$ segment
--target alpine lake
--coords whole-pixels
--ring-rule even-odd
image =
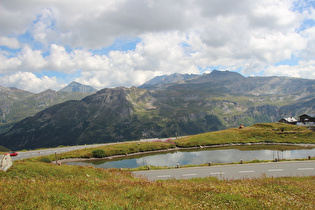
[[[272,161],[277,160],[307,159],[311,157],[315,157],[315,147],[272,145],[255,145],[251,146],[236,146],[205,149],[189,150],[180,150],[163,153],[156,153],[141,155],[132,155],[121,158],[103,159],[90,161],[72,162],[66,163],[69,165],[74,165],[83,166],[90,165],[94,167],[103,168],[137,168],[143,166],[161,166],[172,167],[190,165],[197,165],[213,163],[232,163],[244,161],[253,161],[257,160],[261,161],[268,160]]]

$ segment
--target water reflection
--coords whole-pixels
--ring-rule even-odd
[[[109,160],[93,161],[81,162],[77,162],[67,163],[70,165],[92,165],[96,167],[105,168],[134,168],[142,166],[150,165],[157,166],[167,166],[171,167],[177,165],[177,163],[181,165],[197,165],[206,163],[210,162],[215,163],[226,163],[237,162],[241,160],[245,161],[258,160],[272,160],[276,158],[287,159],[295,159],[306,158],[309,156],[315,156],[315,149],[291,150],[282,151],[266,150],[243,151],[236,149],[223,149],[221,150],[210,150],[188,151],[181,151],[169,153],[147,155],[149,156],[134,157],[126,159],[116,160],[118,159]]]

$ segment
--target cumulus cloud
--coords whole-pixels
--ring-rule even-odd
[[[1,28],[0,35],[2,36],[17,35],[25,32],[36,16],[36,13],[40,10],[40,6],[38,5],[34,2],[33,3],[24,1],[8,0],[10,1],[6,0],[5,1],[1,1],[0,8],[0,22]]]
[[[53,8],[46,8],[41,11],[41,12],[37,17],[37,18],[34,23],[29,29],[29,31],[32,35],[35,41],[39,42],[40,43],[44,46],[46,47],[50,44],[49,43],[55,41],[53,40],[58,40],[57,35],[58,37],[58,32],[54,30],[54,26],[56,18],[55,13],[56,13]]]
[[[23,46],[21,50],[16,57],[8,57],[9,53],[5,51],[0,51],[0,73],[6,73],[14,71],[28,71],[26,70],[36,71],[41,70],[46,65],[46,61],[45,61],[43,56],[42,55],[42,51],[38,50],[33,50],[30,46],[26,45],[24,46]]]
[[[315,28],[313,22],[315,18],[314,8],[306,1],[284,0],[275,1],[269,0],[242,0],[238,1],[230,0],[183,0],[141,1],[143,0],[127,1],[123,0],[107,1],[95,0],[92,5],[83,0],[47,1],[26,2],[21,0],[2,1],[0,8],[0,72],[3,78],[17,74],[48,71],[59,72],[70,75],[77,75],[74,80],[100,88],[119,86],[137,86],[157,75],[177,73],[198,73],[207,72],[216,67],[237,70],[246,75],[282,75],[300,77],[315,78],[314,74],[308,74],[314,67],[315,44]],[[131,49],[115,48],[115,41],[138,40],[136,45]],[[278,64],[294,57],[298,61],[294,64]],[[94,53],[107,49],[105,53]],[[62,80],[51,77],[52,81]]]
[[[6,46],[13,49],[17,49],[20,48],[20,44],[19,42],[16,38],[12,37],[0,37],[0,46],[3,45],[1,46]]]
[[[269,67],[265,70],[266,76],[272,76],[274,75],[291,77],[302,78],[315,78],[315,64],[311,65],[300,64],[300,65],[291,66],[287,65],[271,66]]]
[[[8,87],[16,87],[20,89],[36,93],[49,89],[52,87],[61,88],[61,86],[58,81],[56,77],[52,77],[50,78],[46,76],[39,78],[34,74],[30,72],[18,72],[16,73],[11,75],[7,75],[2,77],[0,77],[0,83]]]
[[[188,27],[192,22],[190,17],[186,17],[185,11],[191,9],[182,5],[188,6],[186,2],[170,1],[161,1],[157,2],[153,1],[123,1],[96,1],[92,4],[86,6],[85,1],[79,1],[75,4],[68,2],[60,6],[61,15],[60,19],[64,20],[55,24],[64,35],[65,41],[73,47],[80,47],[84,46],[88,48],[96,49],[110,44],[118,37],[136,37],[147,32],[163,32],[168,30],[181,29]],[[65,5],[69,5],[70,9]]]

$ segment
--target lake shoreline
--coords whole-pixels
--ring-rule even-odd
[[[243,146],[264,145],[273,145],[294,146],[298,146],[307,148],[308,147],[315,147],[315,144],[303,144],[283,143],[275,143],[262,142],[258,143],[242,143],[213,145],[208,146],[190,147],[178,147],[162,150],[158,150],[141,152],[131,153],[123,155],[115,155],[102,158],[70,158],[57,160],[57,162],[61,164],[64,163],[77,162],[95,160],[108,160],[121,158],[140,155],[149,154],[160,153],[176,151],[185,150],[196,150],[200,149],[217,148],[221,148],[233,146]],[[51,164],[56,164],[56,161],[52,161]]]

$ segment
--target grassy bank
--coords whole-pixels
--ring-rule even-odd
[[[89,158],[93,157],[93,150],[99,149],[104,150],[104,157],[108,157],[120,155],[126,155],[163,150],[166,150],[178,148],[189,148],[205,146],[218,146],[232,144],[239,144],[241,145],[249,143],[282,143],[299,144],[303,143],[310,144],[315,144],[315,132],[312,131],[304,127],[278,123],[267,123],[263,124],[257,124],[241,129],[235,128],[219,131],[200,134],[174,140],[159,141],[151,142],[140,142],[142,143],[130,142],[103,146],[95,148],[90,148],[78,150],[60,154],[58,155],[58,159],[79,158]],[[274,149],[284,150],[291,146],[278,145],[274,145]],[[55,155],[51,155],[46,158],[51,161],[55,161]],[[263,148],[263,145],[256,145],[256,148]],[[42,158],[33,158],[32,161],[37,161]]]
[[[296,144],[303,143],[308,143],[315,144],[315,132],[312,131],[304,127],[286,124],[278,123],[265,123],[263,124],[256,124],[242,129],[234,128],[229,129],[220,131],[205,133],[191,136],[181,139],[175,141],[176,146],[181,147],[190,147],[207,146],[225,144],[235,144],[258,143],[292,143]]]
[[[58,160],[76,158],[93,158],[93,151],[96,150],[103,150],[104,152],[104,157],[121,156],[125,156],[130,154],[150,152],[154,151],[158,151],[172,149],[176,147],[174,142],[171,142],[167,140],[165,141],[145,142],[141,143],[133,142],[128,142],[124,143],[107,145],[98,147],[81,149],[69,152],[58,154]],[[29,161],[38,161],[44,158],[42,157],[37,157],[35,158],[31,158],[27,160]],[[55,160],[55,156],[53,153],[52,155],[46,156],[44,157],[50,159],[48,160],[53,161]]]
[[[6,172],[0,172],[0,209],[204,209],[208,208],[233,209],[237,208],[244,209],[312,209],[315,205],[315,177],[291,178],[263,178],[251,180],[220,181],[214,178],[205,178],[186,180],[174,180],[151,182],[145,180],[133,178],[128,171],[120,171],[115,169],[107,170],[90,167],[81,167],[64,165],[58,166],[44,163],[20,161],[15,161],[13,166]]]

